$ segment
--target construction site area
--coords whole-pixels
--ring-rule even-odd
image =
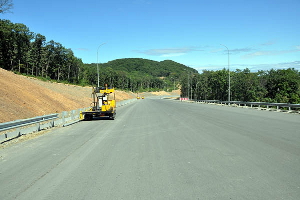
[[[47,81],[42,81],[35,78],[18,75],[12,72],[0,68],[0,123],[39,116],[82,108],[90,107],[92,100],[92,87],[84,87],[66,84]],[[117,90],[115,90],[115,96],[116,102],[128,99],[136,98],[145,94],[139,94]],[[174,91],[170,93],[162,91],[163,92],[151,92],[144,95],[170,95],[179,94],[179,91]]]

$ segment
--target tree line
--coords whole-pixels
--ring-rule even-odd
[[[292,68],[286,69],[273,69],[265,71],[252,72],[247,68],[243,70],[238,69],[235,71],[230,73],[230,100],[233,101],[260,102],[270,102],[285,103],[300,104],[300,74],[298,70]],[[228,100],[229,82],[229,73],[227,69],[213,71],[205,70],[200,74],[188,73],[183,76],[181,80],[181,96],[197,100],[220,100],[224,101]]]
[[[180,88],[182,97],[189,97],[190,99],[215,100],[228,100],[229,73],[226,69],[215,71],[205,70],[200,74],[194,69],[168,59],[160,62],[139,58],[126,58],[124,59],[118,59],[98,65],[99,69],[99,79],[100,85],[108,84],[114,88],[135,92],[164,90],[169,91]],[[39,77],[46,80],[53,80],[73,84],[97,86],[98,72],[96,63],[88,64],[84,64],[80,58],[75,57],[73,51],[65,47],[61,44],[52,40],[47,42],[45,36],[31,32],[26,25],[18,23],[13,23],[8,20],[0,19],[0,67],[22,74]],[[230,92],[230,100],[239,101],[260,101],[290,103],[300,103],[300,78],[299,71],[292,69],[273,69],[266,71],[251,72],[250,69],[238,70],[230,72],[231,83]]]
[[[8,20],[4,20],[0,19],[0,66],[5,69],[18,72],[23,74],[43,77],[48,79],[59,80],[57,81],[64,80],[75,83],[80,81],[80,71],[83,65],[82,60],[74,56],[73,50],[66,48],[61,44],[52,40],[46,42],[46,37],[38,33],[32,33],[26,25],[19,23],[13,23]]]
[[[80,58],[75,57],[73,51],[65,47],[61,44],[52,40],[46,42],[46,37],[42,34],[31,32],[26,25],[19,23],[12,23],[10,20],[0,19],[0,67],[18,73],[42,78],[42,79],[75,84],[97,86],[97,64],[84,64]],[[178,88],[178,83],[180,79],[180,75],[182,70],[190,71],[196,73],[196,70],[170,60],[160,62],[138,58],[127,58],[114,60],[107,63],[99,64],[99,79],[101,85],[108,84],[112,87],[135,92],[140,91],[167,90]]]

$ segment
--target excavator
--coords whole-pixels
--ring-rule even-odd
[[[106,83],[104,87],[94,87],[92,91],[93,100],[91,108],[87,110],[80,113],[80,119],[83,120],[88,120],[86,121],[92,120],[97,117],[105,117],[114,120],[116,115],[116,105],[114,89],[109,87],[108,87]]]

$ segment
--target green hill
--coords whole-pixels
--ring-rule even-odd
[[[105,67],[109,67],[113,69],[114,70],[120,71],[124,71],[130,73],[134,72],[138,72],[142,74],[149,75],[156,77],[168,77],[171,75],[179,76],[184,70],[189,71],[196,73],[198,72],[196,70],[179,63],[175,62],[171,60],[166,60],[159,62],[151,60],[139,58],[126,58],[124,59],[119,59],[111,61],[102,65]]]
[[[100,84],[107,83],[115,87],[122,89],[127,89],[133,91],[141,91],[162,90],[160,89],[169,90],[174,89],[174,85],[178,85],[180,79],[182,74],[186,74],[190,72],[195,73],[199,73],[194,69],[189,67],[171,60],[165,60],[160,62],[147,59],[137,58],[126,58],[122,59],[118,59],[101,64],[98,64],[99,68],[100,76]],[[96,84],[95,82],[97,74],[97,66],[96,62],[91,64],[84,64],[86,79],[87,83],[91,83]]]
[[[71,49],[65,47],[61,44],[53,40],[47,41],[45,36],[38,33],[33,33],[25,24],[15,23],[4,19],[0,19],[0,67],[23,75],[38,77],[44,80],[48,80],[83,85],[97,85],[98,81],[97,72],[97,64],[83,64],[82,60],[76,57]],[[187,72],[197,72],[196,70],[170,60],[166,60],[161,62],[139,58],[126,58],[115,60],[99,65],[99,84],[103,84],[107,83],[111,86],[121,89],[134,91],[147,90],[158,90],[170,88],[171,83],[179,82],[179,79],[182,74],[188,74]]]

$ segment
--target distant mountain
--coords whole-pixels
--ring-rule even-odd
[[[155,91],[164,90],[169,91],[172,89],[178,89],[181,80],[183,76],[186,77],[191,72],[197,75],[198,71],[194,69],[173,61],[171,60],[165,60],[160,62],[147,59],[137,58],[126,58],[122,59],[118,59],[97,65],[99,66],[100,85],[102,83],[106,83],[113,87],[126,90],[134,91]],[[94,85],[97,78],[97,66],[96,62],[91,64],[85,64],[82,71],[84,75],[83,80],[86,83],[93,83]]]
[[[165,60],[160,62],[147,59],[137,58],[126,58],[122,59],[117,59],[100,65],[105,68],[109,67],[114,70],[118,71],[122,71],[130,73],[137,73],[141,74],[150,75],[154,77],[168,77],[172,75],[174,75],[178,77],[184,72],[188,72],[199,73],[194,69],[179,63],[175,62],[171,60]]]

